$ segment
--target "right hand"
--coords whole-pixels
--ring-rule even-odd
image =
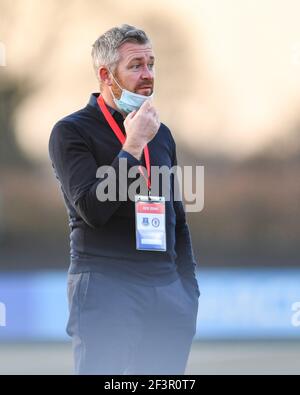
[[[134,156],[139,160],[141,157],[144,147],[154,138],[157,133],[160,126],[160,123],[158,114],[152,103],[152,99],[147,99],[143,104],[138,111],[131,112],[126,118],[124,122],[124,125],[127,137],[123,149],[128,152]]]

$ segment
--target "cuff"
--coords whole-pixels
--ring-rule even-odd
[[[140,166],[141,164],[141,162],[132,155],[126,151],[125,150],[121,150],[118,155],[119,158],[123,158],[127,159],[128,163],[130,167],[136,166]]]

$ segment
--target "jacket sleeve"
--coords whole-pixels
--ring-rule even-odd
[[[177,256],[176,261],[177,266],[177,270],[180,276],[190,280],[194,286],[198,294],[200,294],[195,274],[196,267],[196,263],[193,250],[192,245],[191,237],[188,225],[186,220],[186,216],[182,200],[173,200],[174,208],[176,216],[176,224],[175,233],[176,241],[175,248]],[[172,166],[177,166],[176,146],[174,141],[174,144]],[[174,179],[173,177],[172,188],[174,197]]]
[[[127,171],[133,166],[139,166],[141,162],[125,151],[121,150],[110,165],[115,170],[116,178],[116,197],[115,201],[110,200],[102,201],[98,200],[97,195],[97,188],[102,181],[103,183],[106,177],[100,178],[96,178],[98,167],[90,148],[85,140],[80,134],[74,125],[70,122],[60,121],[54,127],[51,134],[49,142],[49,153],[55,173],[67,198],[78,214],[89,226],[96,228],[105,224],[119,207],[121,203],[119,196],[119,192],[126,196],[128,186],[131,182],[127,177],[126,184],[119,173],[119,164],[122,159],[127,158]]]

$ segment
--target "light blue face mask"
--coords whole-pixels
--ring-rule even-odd
[[[127,114],[131,113],[130,112],[138,110],[146,100],[151,99],[152,99],[154,94],[152,92],[152,95],[148,96],[137,94],[122,88],[111,73],[112,76],[114,80],[119,87],[122,91],[122,93],[120,99],[116,99],[112,91],[111,89],[111,91],[113,98],[114,101],[119,110]]]

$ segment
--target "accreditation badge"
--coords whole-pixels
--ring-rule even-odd
[[[137,250],[158,251],[166,251],[166,242],[165,199],[164,197],[135,196],[135,205],[136,227],[136,246]]]

